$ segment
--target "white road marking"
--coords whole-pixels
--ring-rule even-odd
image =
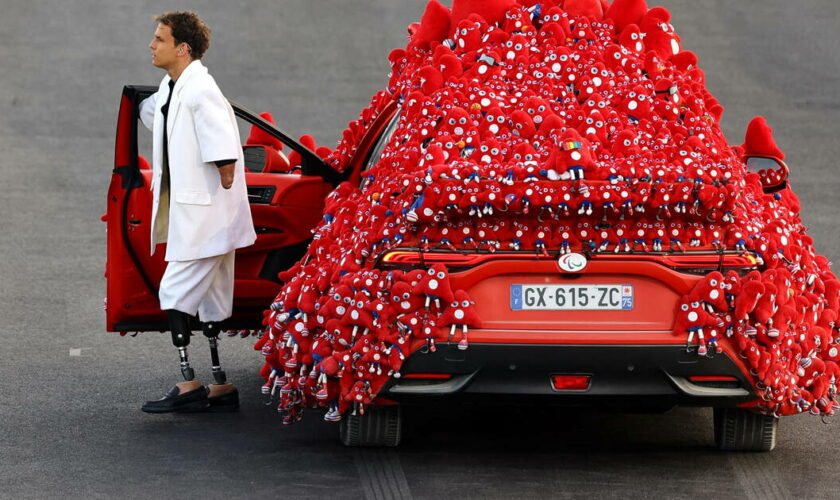
[[[93,348],[70,348],[69,351],[69,356],[72,357],[86,357],[90,355],[86,354],[85,355],[85,351],[89,351]]]

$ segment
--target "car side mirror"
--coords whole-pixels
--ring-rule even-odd
[[[764,192],[769,193],[775,192],[784,189],[788,187],[789,168],[784,162],[777,158],[766,156],[748,156],[745,162],[749,171],[758,175],[763,188]]]

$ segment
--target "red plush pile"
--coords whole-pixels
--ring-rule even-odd
[[[405,273],[372,269],[376,254],[396,245],[488,251],[505,250],[622,252],[728,248],[755,255],[762,269],[746,276],[710,274],[680,303],[675,331],[704,356],[731,341],[752,371],[765,411],[786,414],[808,410],[819,415],[833,413],[838,373],[837,319],[840,285],[825,258],[816,255],[799,217],[798,198],[788,189],[765,195],[761,183],[774,181],[772,172],[747,174],[745,155],[783,156],[763,118],[751,122],[743,146],[729,146],[718,124],[724,109],[707,90],[694,53],[682,50],[666,8],[648,9],[644,0],[558,0],[544,2],[504,0],[454,0],[452,10],[431,0],[405,49],[396,49],[388,56],[393,70],[387,91],[380,92],[327,158],[339,170],[345,169],[365,131],[393,97],[403,101],[397,127],[379,162],[367,174],[362,189],[343,183],[328,197],[323,221],[305,258],[281,277],[286,285],[265,315],[265,333],[256,346],[265,356],[265,391],[277,396],[285,424],[300,418],[303,407],[327,406],[326,420],[339,420],[348,409],[363,411],[390,377],[397,377],[404,358],[424,345],[433,350],[435,338],[458,338],[460,348],[468,348],[468,327],[481,325],[464,290],[452,290],[445,267]]]

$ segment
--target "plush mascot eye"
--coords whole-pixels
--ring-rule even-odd
[[[442,271],[437,273],[437,277],[440,279],[444,279],[445,277],[445,273]]]
[[[698,308],[699,306],[699,302],[692,302],[691,306],[694,308]]]
[[[682,304],[681,306],[681,310],[684,311],[688,311],[689,307],[688,304]]]
[[[461,302],[461,306],[465,308],[469,307],[470,304],[469,301],[465,300]]]
[[[498,123],[503,123],[504,121],[504,116],[500,116],[496,118]]]

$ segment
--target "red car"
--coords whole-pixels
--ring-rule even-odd
[[[778,418],[749,411],[758,402],[746,364],[726,343],[722,353],[698,357],[695,344],[687,347],[684,338],[673,334],[678,300],[692,289],[696,282],[713,271],[746,273],[758,267],[752,256],[736,251],[670,251],[562,253],[551,249],[541,254],[530,251],[423,251],[417,247],[393,247],[378,254],[377,268],[410,270],[438,263],[447,266],[454,288],[465,289],[474,300],[483,327],[469,330],[469,348],[466,352],[444,336],[435,352],[418,352],[406,359],[401,378],[391,380],[379,394],[378,403],[363,415],[349,414],[341,423],[341,440],[348,445],[398,445],[401,433],[401,404],[421,404],[429,398],[524,401],[543,404],[586,405],[664,410],[676,405],[715,407],[715,439],[719,448],[733,450],[771,450],[774,445]],[[276,275],[291,266],[305,253],[312,229],[321,219],[324,198],[339,181],[364,182],[364,171],[376,163],[395,128],[400,107],[395,101],[377,118],[361,142],[344,176],[335,172],[315,154],[255,114],[232,102],[238,117],[272,135],[302,156],[300,171],[289,171],[287,159],[264,145],[244,144],[248,189],[258,240],[253,246],[237,252],[234,315],[227,323],[227,329],[259,329],[262,314],[281,287]],[[162,250],[150,257],[149,234],[151,193],[148,189],[151,169],[138,151],[144,139],[138,137],[138,105],[155,87],[127,86],[123,91],[117,128],[114,168],[104,220],[108,224],[107,281],[107,330],[112,332],[157,331],[168,329],[164,313],[158,308],[157,288],[165,266]],[[747,162],[754,170],[776,170],[767,191],[786,190],[788,169],[779,159],[755,157]]]

